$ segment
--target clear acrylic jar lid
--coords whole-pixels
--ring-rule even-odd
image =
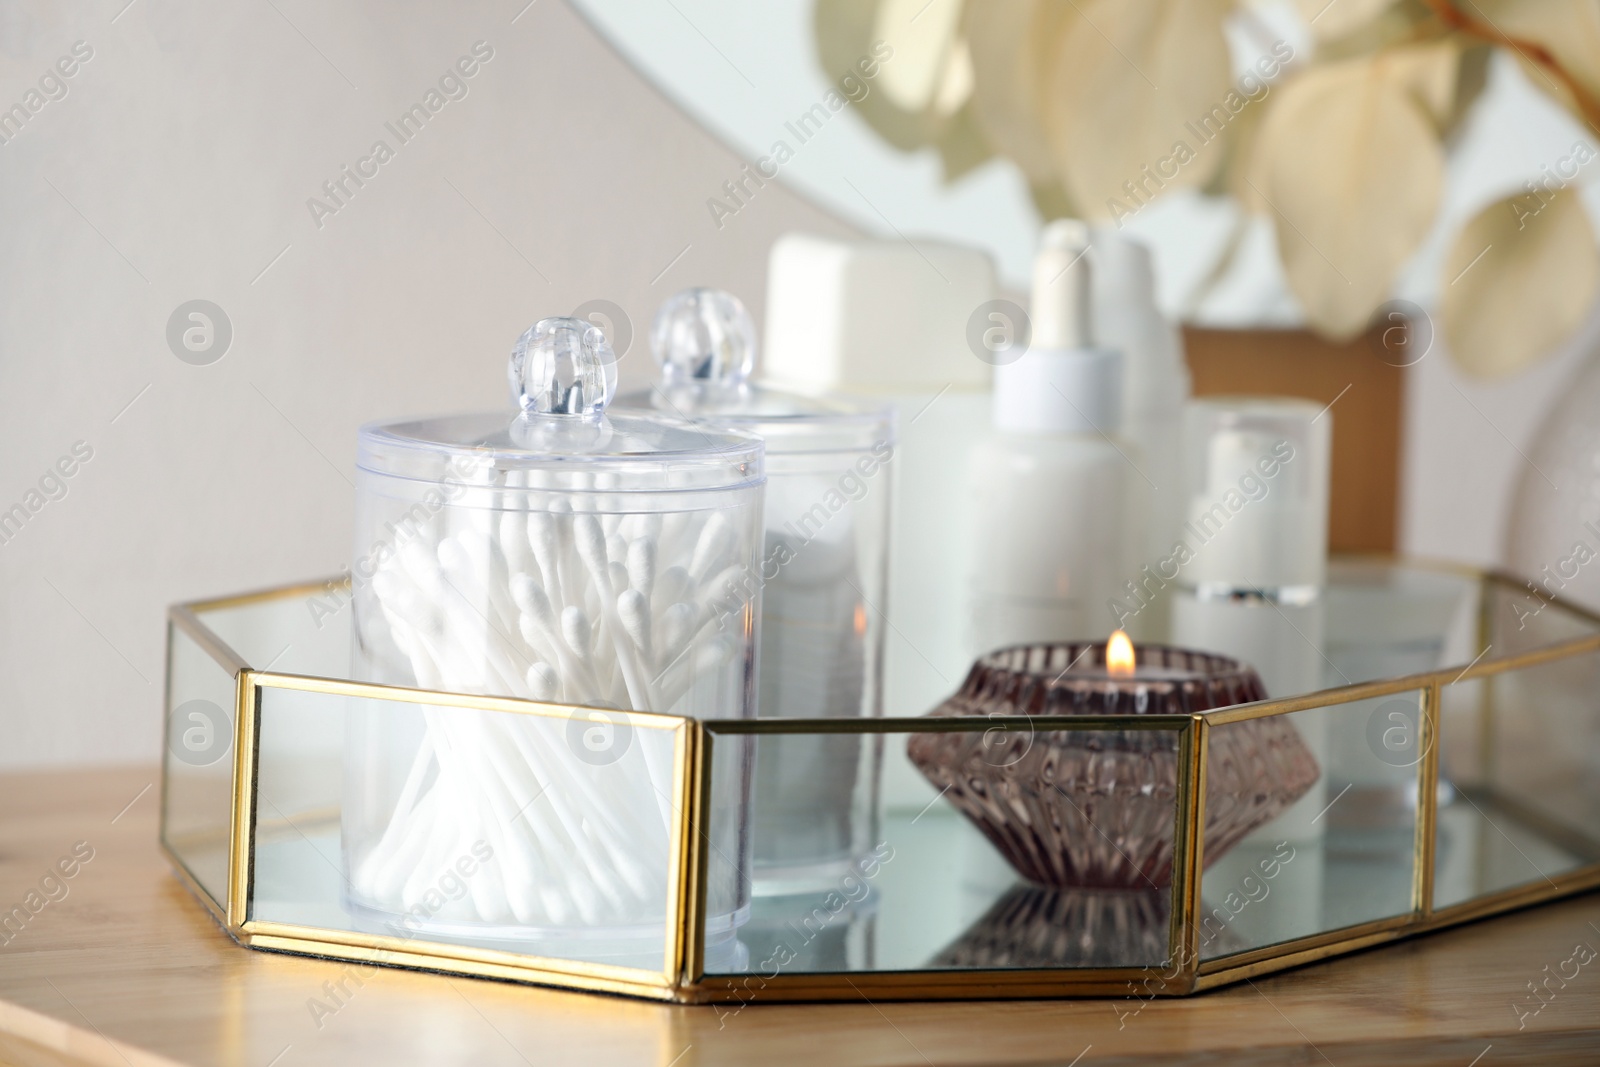
[[[516,343],[510,365],[512,395],[520,414],[494,412],[370,423],[359,431],[358,468],[368,474],[448,485],[481,486],[492,481],[500,490],[520,488],[543,491],[617,493],[735,489],[759,485],[764,475],[762,440],[735,427],[717,428],[689,424],[667,412],[609,412],[607,407],[615,387],[615,358],[598,327],[578,319],[548,318],[531,327]]]
[[[741,301],[727,291],[695,287],[677,294],[662,306],[652,325],[651,346],[662,372],[660,384],[619,398],[615,408],[673,416],[715,429],[760,434],[770,456],[865,452],[893,438],[894,409],[837,398],[817,397],[770,388],[748,381],[755,362],[756,339],[753,322]]]

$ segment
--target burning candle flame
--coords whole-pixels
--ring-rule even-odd
[[[1119,629],[1112,634],[1106,646],[1106,665],[1108,673],[1113,676],[1132,676],[1135,672],[1135,654],[1132,642],[1126,633]]]

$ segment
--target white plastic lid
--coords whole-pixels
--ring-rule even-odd
[[[739,298],[721,289],[690,288],[668,299],[657,312],[651,331],[652,351],[662,371],[660,384],[619,398],[613,410],[642,410],[672,415],[704,425],[758,434],[765,439],[770,456],[869,450],[877,443],[894,441],[894,412],[892,407],[785,391],[747,380],[755,364],[756,338],[753,321]]]
[[[1266,593],[1293,588],[1315,589],[1325,585],[1332,412],[1313,402],[1298,399],[1232,397],[1191,401],[1185,408],[1184,429],[1188,509],[1182,536],[1193,556],[1182,572],[1186,584],[1229,591]]]
[[[1045,434],[1113,434],[1120,428],[1123,380],[1122,358],[1118,352],[1091,347],[1089,236],[1085,225],[1074,220],[1056,220],[1045,229],[1034,265],[1030,347],[1018,360],[996,367],[993,402],[995,428],[1010,432]]]
[[[805,392],[843,392],[855,395],[987,390],[992,363],[976,355],[969,335],[974,312],[996,297],[995,269],[989,255],[977,249],[918,238],[914,245],[904,240],[843,240],[791,232],[774,241],[768,263],[763,378]]]
[[[373,474],[445,484],[581,492],[643,492],[723,489],[756,485],[764,479],[764,444],[758,437],[731,429],[713,430],[661,415],[635,412],[611,414],[606,409],[616,385],[616,359],[600,330],[589,322],[572,318],[545,318],[523,333],[514,346],[508,370],[516,414],[497,412],[371,423],[359,430],[358,468]]]

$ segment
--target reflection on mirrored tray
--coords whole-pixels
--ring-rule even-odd
[[[1417,821],[1416,782],[1425,753],[1419,745],[1423,692],[1415,690],[1367,700],[1212,727],[1207,779],[1220,780],[1231,770],[1247,789],[1262,761],[1229,740],[1245,727],[1269,723],[1297,738],[1314,756],[1318,771],[1314,781],[1271,821],[1256,827],[1223,856],[1216,853],[1229,842],[1211,826],[1210,808],[1224,798],[1208,785],[1203,895],[1208,903],[1201,917],[1201,959],[1227,954],[1229,948],[1206,935],[1226,926],[1249,949],[1406,914],[1412,910]]]
[[[1036,886],[1021,880],[969,820],[950,808],[935,806],[924,812],[892,812],[884,823],[884,840],[834,890],[758,899],[750,922],[737,935],[749,948],[747,965],[727,972],[707,966],[707,973],[783,974],[972,969],[1126,967],[1157,966],[1167,958],[1172,892],[1169,885],[1125,889],[1059,888]]]
[[[1524,808],[1498,800],[1477,790],[1451,790],[1441,796],[1435,865],[1434,908],[1440,909],[1520,886],[1539,887],[1560,882],[1564,874],[1600,861],[1600,826],[1592,827],[1588,836],[1555,826]]]
[[[1378,561],[1331,560],[1326,594],[1325,669],[1320,685],[1331,687],[1409,675],[1470,662],[1478,653],[1476,626],[1480,584],[1474,576],[1446,570],[1433,570]]]
[[[791,974],[937,970],[1161,967],[1168,961],[1172,895],[1170,886],[1129,889],[1057,888],[1033,885],[1017,877],[965,819],[949,810],[890,815],[876,873],[827,893],[758,900],[751,920],[737,935],[748,950],[745,965],[725,971],[707,964],[707,973]],[[1205,875],[1197,927],[1201,959],[1210,959],[1410,910],[1413,841],[1401,815],[1410,811],[1405,797],[1393,793],[1354,805],[1316,841],[1245,843],[1227,852]]]
[[[1443,739],[1441,777],[1453,790],[1439,812],[1434,901],[1437,908],[1523,885],[1544,886],[1561,882],[1565,873],[1600,859],[1600,653],[1590,652],[1447,685],[1442,692]],[[1551,641],[1583,635],[1558,610],[1541,608],[1536,598],[1519,598],[1513,588],[1507,598],[1497,590],[1490,609],[1491,638],[1502,648],[1519,640],[1515,611],[1520,610],[1525,631],[1536,631]]]
[[[932,970],[1157,966],[1167,958],[1171,913],[1170,889],[1061,889],[1018,883],[999,893],[981,915],[913,967]],[[749,948],[748,972],[761,974],[862,972],[914,968],[884,966],[880,960],[883,893],[871,889],[863,900],[840,907],[826,895],[795,896],[760,900],[750,923],[739,934]],[[928,937],[936,937],[944,927],[929,915]],[[978,891],[972,899],[986,899],[991,895]],[[898,921],[903,936],[911,925]]]
[[[1410,791],[1382,788],[1343,791],[1341,799],[1319,823],[1321,833],[1300,834],[1292,824],[1269,825],[1209,866],[1202,879],[1202,908],[1198,921],[1202,961],[1404,914],[1411,912],[1415,845],[1415,808]]]

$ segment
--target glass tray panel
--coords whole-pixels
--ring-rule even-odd
[[[1210,959],[1412,912],[1417,810],[1416,792],[1423,755],[1418,743],[1423,690],[1409,690],[1398,694],[1212,727],[1208,762],[1207,825],[1200,925],[1200,958]],[[1261,796],[1263,782],[1294,779],[1295,755],[1280,752],[1289,740],[1273,734],[1252,738],[1239,732],[1249,728],[1293,731],[1316,764],[1316,779],[1292,804],[1240,838],[1211,809],[1218,803],[1245,810],[1238,797]],[[1216,844],[1226,845],[1231,836],[1239,841],[1217,856]],[[1230,769],[1227,763],[1246,760],[1244,766]]]
[[[1600,861],[1600,653],[1591,652],[1446,686],[1444,707],[1455,721],[1446,725],[1446,741],[1452,727],[1478,731],[1457,747],[1446,746],[1438,821],[1434,905],[1439,908],[1524,885],[1559,885],[1563,874]]]
[[[162,839],[202,889],[222,908],[227,900],[232,801],[234,739],[236,735],[236,684],[232,675],[178,625],[169,623],[163,786]]]
[[[1169,955],[1179,742],[1177,730],[1064,729],[1052,727],[858,735],[863,754],[880,747],[885,761],[921,775],[918,763],[932,767],[938,790],[921,810],[891,809],[881,823],[881,837],[837,869],[824,870],[810,891],[759,896],[738,938],[748,949],[741,967],[706,966],[707,976],[935,970],[1158,967]],[[713,747],[744,740],[781,751],[794,744],[811,752],[815,738],[848,736],[840,733],[763,733],[755,739],[716,733]],[[1007,855],[1037,875],[1072,871],[1093,886],[1031,884]],[[858,759],[854,792],[860,796],[872,790],[873,760]]]
[[[198,618],[256,670],[345,679],[351,669],[352,616],[348,591],[342,586],[335,584],[323,587],[309,587],[299,595],[235,603],[223,602],[223,606],[195,611]]]
[[[261,690],[254,820],[255,864],[249,919],[661,972],[667,968],[674,794],[674,720],[591,721],[579,713],[546,716],[267,686]]]

